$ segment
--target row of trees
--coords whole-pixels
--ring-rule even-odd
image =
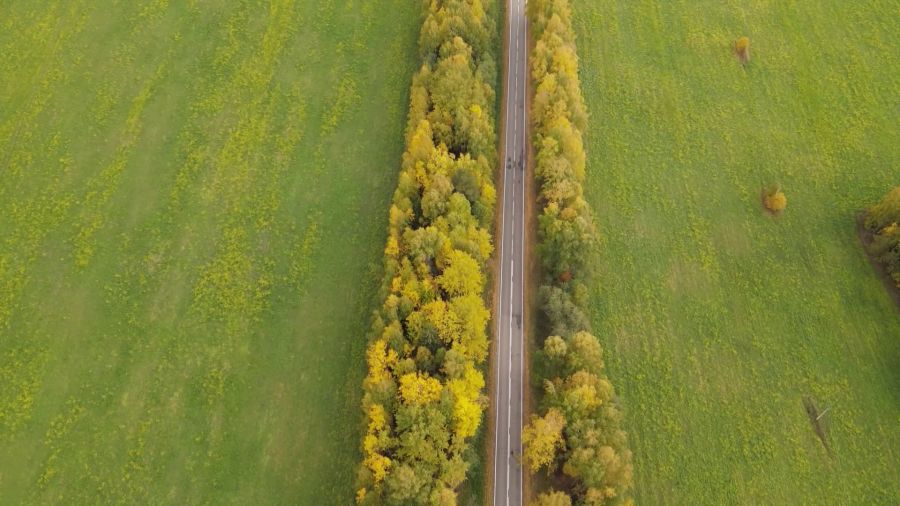
[[[590,258],[597,245],[597,235],[590,207],[584,199],[582,186],[585,175],[585,155],[582,138],[587,118],[578,75],[578,62],[568,0],[531,0],[528,5],[535,45],[530,62],[535,93],[531,111],[536,154],[535,167],[541,210],[538,220],[541,261],[546,280],[540,290],[543,326],[549,335],[537,355],[535,372],[544,389],[538,417],[534,414],[523,432],[524,462],[533,473],[546,468],[556,489],[541,494],[536,503],[543,505],[606,504],[631,502],[627,495],[632,483],[631,457],[612,386],[605,375],[601,345],[591,332],[585,309],[588,304],[586,282],[590,268]]]
[[[884,265],[888,273],[900,288],[900,187],[896,187],[887,194],[882,201],[874,206],[868,211],[864,226],[872,235],[872,240],[868,247],[871,254]]]
[[[368,373],[364,381],[363,410],[367,429],[362,443],[363,459],[358,475],[357,502],[361,504],[456,504],[456,488],[464,481],[469,466],[470,442],[480,426],[486,401],[483,394],[485,382],[480,368],[489,353],[486,327],[490,314],[483,299],[486,263],[492,253],[491,233],[495,198],[492,169],[496,164],[494,110],[496,71],[492,50],[495,36],[495,6],[476,0],[430,0],[419,41],[423,65],[413,78],[406,142],[398,184],[389,213],[389,234],[384,252],[383,304],[375,313],[367,351]]]

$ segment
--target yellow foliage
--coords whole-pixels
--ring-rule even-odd
[[[776,190],[765,197],[764,202],[766,208],[773,212],[778,212],[782,211],[786,208],[787,202],[785,194],[780,190]]]
[[[433,141],[433,134],[431,126],[427,120],[423,119],[417,126],[411,138],[406,152],[403,157],[404,168],[416,166],[420,163],[428,161],[431,157],[435,148]]]
[[[390,257],[395,258],[399,256],[399,245],[396,237],[392,235],[388,239],[387,244],[385,248],[384,255]]]
[[[366,454],[374,454],[378,446],[378,438],[374,435],[370,433],[364,436],[363,443],[363,449]]]
[[[735,52],[740,60],[742,64],[747,64],[750,59],[750,41],[748,37],[744,36],[735,41]]]
[[[471,362],[467,362],[465,372],[462,378],[451,380],[448,386],[454,397],[453,417],[454,419],[455,431],[458,437],[464,438],[473,436],[477,430],[481,420],[482,406],[479,401],[480,393],[484,385],[484,380],[481,374],[473,367]]]
[[[356,500],[357,504],[361,504],[365,499],[366,498],[367,490],[365,487],[361,487],[363,488],[358,489],[356,493]]]
[[[422,306],[420,311],[426,318],[436,329],[441,340],[447,344],[451,343],[455,337],[459,335],[459,326],[455,319],[454,314],[449,310],[445,301],[441,299],[436,299]]]
[[[397,353],[392,350],[388,350],[387,344],[382,338],[372,343],[367,351],[367,362],[369,370],[369,374],[367,380],[373,383],[379,383],[389,375],[388,368],[397,362]]]
[[[485,328],[490,316],[489,310],[485,308],[482,298],[475,294],[453,298],[450,304],[450,316],[447,320],[449,330],[453,332],[448,338],[454,342],[454,349],[461,352],[467,357],[479,362],[486,358],[488,345]]]
[[[567,46],[561,46],[556,48],[553,54],[553,71],[566,76],[570,79],[578,79],[578,64],[577,57],[571,47]]]
[[[558,450],[563,446],[562,432],[566,422],[562,414],[557,409],[551,409],[542,417],[533,417],[523,430],[522,437],[524,448],[524,458],[530,470],[535,473],[542,467],[551,465]]]
[[[440,381],[422,372],[404,374],[400,379],[400,395],[402,400],[408,404],[419,405],[423,405],[438,400],[441,394],[442,388]]]
[[[414,277],[410,277],[407,282],[400,281],[399,286],[399,295],[404,299],[414,305],[418,305],[420,297],[420,290],[419,283]]]
[[[368,417],[370,421],[368,427],[369,432],[374,432],[384,428],[386,420],[386,412],[384,408],[381,404],[372,404],[367,411]]]
[[[390,225],[392,229],[398,230],[402,227],[404,222],[409,219],[410,213],[402,210],[396,205],[392,205],[389,212],[389,219]]]
[[[382,455],[375,453],[367,455],[364,461],[367,468],[372,472],[374,481],[376,484],[381,482],[386,475],[392,463],[390,459]]]
[[[471,256],[464,252],[459,250],[451,250],[448,255],[446,261],[447,265],[437,280],[439,285],[451,296],[471,294],[477,294],[481,292],[483,282],[479,265]]]

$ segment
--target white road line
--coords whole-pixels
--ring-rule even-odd
[[[522,58],[523,62],[523,73],[525,74],[526,86],[523,90],[522,98],[523,108],[523,155],[522,162],[523,166],[522,173],[522,210],[523,216],[522,225],[523,231],[520,235],[521,247],[520,251],[523,258],[523,265],[521,281],[522,283],[522,289],[520,294],[522,317],[524,321],[524,305],[525,301],[524,292],[526,286],[529,286],[525,282],[527,274],[524,268],[525,228],[524,215],[525,217],[525,194],[527,171],[527,133],[528,129],[527,120],[527,103],[526,99],[527,89],[527,75],[528,70],[527,53],[527,17],[523,24],[523,30],[525,38],[526,50],[526,57]],[[520,423],[524,424],[524,391],[525,387],[524,383],[524,351],[525,345],[523,332],[522,336],[523,340],[520,352],[520,405]],[[523,470],[519,467],[520,483],[522,483],[522,476]]]
[[[509,491],[510,487],[509,476],[509,470],[512,463],[511,458],[511,453],[510,444],[512,424],[510,423],[511,405],[512,396],[511,389],[512,372],[511,367],[508,370],[507,422],[507,448],[510,452],[506,456],[506,502],[509,503]],[[509,341],[510,345],[508,349],[509,364],[512,364],[512,316],[513,298],[512,294],[514,286],[515,272],[514,265],[514,261],[511,257],[510,262],[510,292],[509,311],[507,314],[509,325]],[[515,214],[512,216],[514,224]]]

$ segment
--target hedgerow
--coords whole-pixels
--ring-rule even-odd
[[[406,142],[398,183],[389,212],[388,240],[384,251],[384,275],[380,309],[375,312],[366,356],[368,367],[362,404],[366,427],[362,444],[363,460],[358,475],[357,502],[361,504],[456,503],[456,488],[464,481],[469,465],[465,458],[471,440],[479,428],[486,403],[483,393],[485,381],[480,368],[489,353],[486,327],[490,314],[484,302],[485,268],[493,250],[491,234],[496,194],[492,179],[496,158],[493,110],[496,69],[490,50],[495,29],[494,7],[479,0],[430,1],[419,40],[423,64],[412,80]]]
[[[587,114],[580,87],[577,55],[568,0],[530,0],[528,7],[535,44],[530,60],[534,92],[531,115],[540,211],[538,218],[539,252],[545,279],[540,291],[543,327],[549,334],[537,355],[535,373],[544,386],[538,417],[534,414],[523,432],[525,462],[533,473],[545,467],[551,475],[551,485],[562,490],[547,490],[537,501],[542,504],[605,504],[630,502],[628,492],[632,485],[632,463],[626,435],[620,428],[621,420],[612,385],[605,376],[601,345],[590,331],[589,319],[585,312],[588,294],[585,282],[590,275],[590,258],[598,243],[591,208],[582,195],[586,160],[581,133],[587,123]]]

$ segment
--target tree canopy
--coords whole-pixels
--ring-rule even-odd
[[[621,419],[612,385],[604,373],[603,352],[600,342],[590,331],[590,322],[585,310],[587,303],[586,281],[591,275],[591,261],[599,243],[591,209],[583,195],[586,161],[582,132],[587,123],[587,114],[580,88],[577,54],[568,0],[530,0],[528,7],[535,43],[530,61],[534,92],[531,115],[535,156],[535,175],[539,189],[538,246],[545,279],[540,289],[541,325],[549,334],[538,354],[536,372],[544,387],[540,405],[541,416],[532,417],[523,434],[525,461],[532,473],[544,468],[567,488],[563,491],[548,491],[538,496],[537,505],[551,505],[627,503],[632,481],[632,458],[625,433],[620,429]]]
[[[366,429],[362,444],[363,458],[358,475],[357,502],[361,504],[456,504],[456,489],[466,478],[470,440],[480,428],[486,401],[483,394],[485,382],[479,367],[487,357],[488,345],[486,326],[491,315],[483,300],[486,264],[493,251],[491,235],[496,194],[492,168],[495,163],[494,68],[495,6],[476,0],[432,0],[426,4],[427,11],[419,39],[422,63],[412,82],[405,151],[389,214],[380,309],[374,313],[366,359],[368,368],[362,405]]]

